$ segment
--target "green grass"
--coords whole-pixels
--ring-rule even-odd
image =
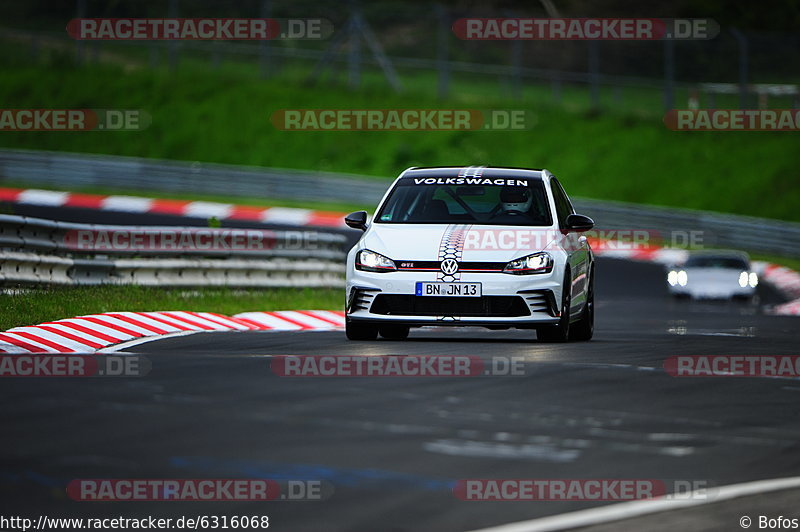
[[[46,107],[143,108],[154,118],[151,126],[142,132],[2,132],[0,146],[280,167],[364,174],[389,179],[411,165],[484,164],[549,168],[561,178],[571,195],[727,212],[800,221],[797,169],[800,164],[797,133],[721,132],[672,132],[662,124],[660,106],[652,91],[624,90],[619,104],[602,112],[588,111],[586,90],[565,86],[563,103],[553,104],[547,85],[527,84],[521,100],[514,99],[497,81],[468,83],[454,76],[450,99],[440,101],[431,93],[436,81],[430,76],[400,72],[407,87],[405,94],[393,94],[377,74],[365,70],[363,89],[353,93],[335,79],[313,87],[303,83],[299,66],[293,66],[275,79],[258,80],[254,63],[234,63],[212,71],[206,62],[186,60],[177,73],[104,64],[70,67],[69,54],[52,52],[50,61],[32,65],[16,56],[5,71],[0,93],[5,108]],[[525,109],[535,114],[535,126],[525,131],[449,131],[415,132],[279,131],[269,122],[272,112],[282,109],[311,108],[436,108]],[[352,206],[361,206],[367,200],[353,197]],[[603,92],[604,101],[614,101],[609,91]],[[282,198],[262,198],[272,205]]]
[[[341,289],[280,288],[264,289],[205,288],[199,289],[166,289],[159,287],[129,286],[101,286],[97,287],[64,287],[40,288],[4,294],[0,299],[0,331],[18,326],[29,325],[70,317],[98,313],[120,311],[140,312],[145,311],[166,311],[173,310],[214,312],[228,315],[249,311],[293,310],[303,309],[326,310],[339,310],[343,308],[344,295]]]

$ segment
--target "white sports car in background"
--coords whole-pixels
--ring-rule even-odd
[[[758,283],[758,275],[752,271],[749,257],[746,253],[735,251],[705,251],[703,252],[692,252],[682,264],[670,268],[667,275],[667,281],[670,293],[677,297],[688,297],[696,299],[729,299],[733,298],[750,300],[755,294],[755,290]]]
[[[579,234],[595,224],[590,218],[576,213],[558,180],[546,170],[482,167],[409,168],[398,177],[382,199],[371,224],[364,210],[346,216],[347,225],[365,232],[347,256],[346,334],[350,340],[370,340],[380,336],[390,339],[405,339],[411,327],[432,326],[482,326],[491,329],[535,329],[541,341],[590,340],[594,330],[594,257],[586,238]]]

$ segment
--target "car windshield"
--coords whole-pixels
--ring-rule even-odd
[[[549,206],[543,185],[540,180],[499,180],[505,184],[463,185],[441,184],[445,179],[416,179],[400,181],[376,216],[375,221],[379,223],[434,224],[466,223],[470,224],[548,226],[552,224]]]
[[[709,268],[728,269],[745,270],[750,268],[744,259],[738,257],[722,256],[695,256],[688,259],[684,265],[687,268]]]

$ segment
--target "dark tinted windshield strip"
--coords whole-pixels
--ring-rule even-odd
[[[398,184],[409,185],[407,184],[420,185],[484,185],[507,186],[519,186],[528,187],[531,181],[540,181],[539,179],[501,178],[473,177],[408,177],[400,180]]]

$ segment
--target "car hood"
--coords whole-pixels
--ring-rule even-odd
[[[555,229],[548,227],[505,226],[489,225],[469,225],[464,235],[461,260],[468,261],[506,262],[536,252],[549,249],[561,235]],[[373,224],[362,240],[362,247],[382,254],[394,260],[410,260],[425,261],[438,260],[443,239],[448,231],[464,226],[440,224]]]
[[[685,268],[687,275],[688,283],[694,285],[700,285],[739,286],[739,277],[742,271],[737,269],[705,268]]]

